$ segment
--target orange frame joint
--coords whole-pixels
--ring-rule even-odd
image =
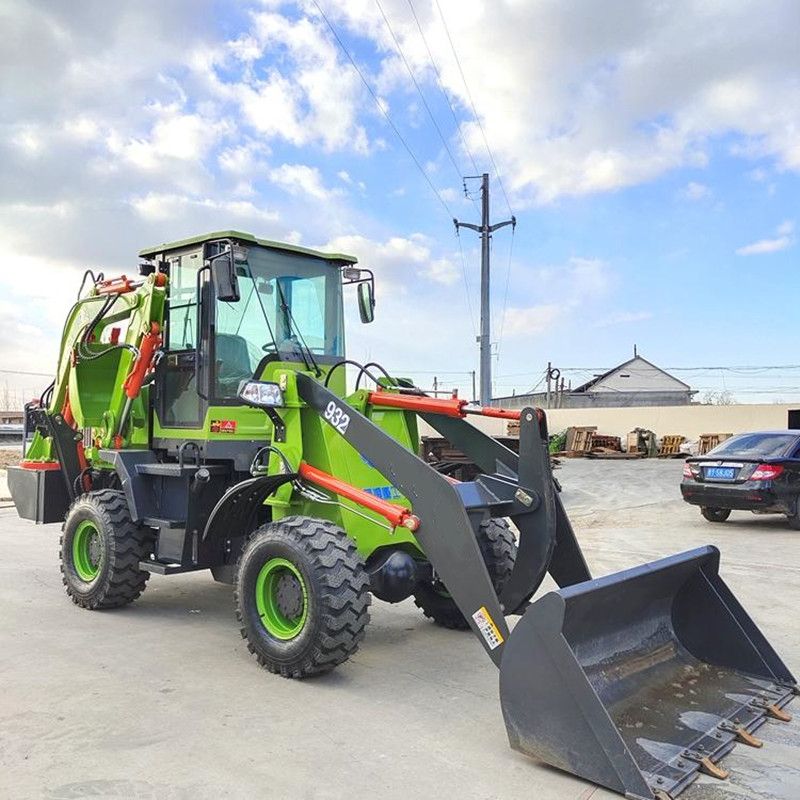
[[[413,532],[419,528],[421,520],[408,509],[400,505],[382,500],[371,494],[310,465],[305,462],[301,462],[298,471],[300,477],[312,483],[360,505],[383,516],[394,527],[404,527]]]

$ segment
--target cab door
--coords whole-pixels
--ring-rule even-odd
[[[165,353],[160,363],[156,382],[157,392],[155,410],[160,428],[200,429],[203,425],[207,409],[207,393],[204,389],[206,370],[200,355],[208,350],[208,326],[203,324],[202,297],[208,293],[207,270],[203,269],[202,249],[169,257],[169,301],[165,316],[166,326],[166,340]]]

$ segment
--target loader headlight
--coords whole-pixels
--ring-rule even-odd
[[[272,382],[248,380],[244,380],[240,383],[238,393],[240,398],[249,405],[260,407],[281,407],[284,401],[283,394],[279,384]]]

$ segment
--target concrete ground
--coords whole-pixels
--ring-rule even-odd
[[[302,682],[284,680],[259,669],[237,633],[229,587],[215,583],[205,574],[153,578],[138,602],[120,611],[91,613],[74,607],[64,595],[57,562],[58,526],[33,527],[7,508],[0,510],[0,798],[198,800],[225,798],[433,798],[533,798],[546,800],[608,800],[617,796],[509,750],[497,693],[497,673],[471,635],[442,630],[427,622],[409,601],[394,607],[375,601],[366,641],[353,659],[328,676]],[[679,499],[680,461],[613,462],[567,461],[559,472],[565,500],[594,574],[599,575],[709,542],[723,549],[722,574],[789,666],[800,670],[800,533],[790,531],[782,519],[736,513],[727,525],[710,525]],[[758,734],[767,742],[761,751],[739,746],[723,762],[733,773],[725,783],[704,777],[683,795],[688,800],[794,800],[800,796],[800,724],[769,723]]]

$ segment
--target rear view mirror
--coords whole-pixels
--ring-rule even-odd
[[[371,281],[364,281],[357,284],[357,295],[359,312],[360,318],[362,323],[371,323],[374,319],[375,298],[374,297],[373,285]]]
[[[232,250],[230,248],[217,255],[211,257],[210,262],[211,276],[217,299],[226,302],[238,302],[240,298],[239,289]]]

